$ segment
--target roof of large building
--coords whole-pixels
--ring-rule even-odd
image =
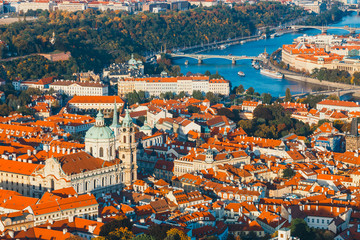
[[[325,100],[324,100],[318,103],[318,105],[329,105],[334,106],[351,107],[360,107],[358,104],[359,103],[347,101],[331,100],[327,99]]]
[[[116,104],[120,104],[121,105],[125,102],[118,96],[74,96],[68,103],[76,104],[79,103],[95,103],[93,104],[102,103],[114,103],[116,99]]]
[[[68,175],[77,174],[82,172],[94,170],[113,165],[117,163],[117,161],[105,161],[99,158],[96,158],[85,152],[80,152],[72,154],[62,156],[56,159],[60,163],[63,171]]]

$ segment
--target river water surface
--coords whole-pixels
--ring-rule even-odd
[[[237,86],[241,84],[246,88],[254,87],[256,92],[263,93],[269,93],[275,97],[277,96],[284,95],[286,88],[290,88],[292,93],[299,93],[313,90],[317,90],[321,87],[314,85],[310,85],[305,83],[293,81],[285,79],[275,79],[261,75],[259,71],[252,68],[250,60],[243,60],[237,61],[237,64],[233,66],[230,60],[220,59],[205,59],[201,65],[196,64],[198,60],[182,58],[173,60],[173,63],[180,66],[183,74],[190,72],[195,73],[204,73],[207,69],[212,73],[218,72],[227,79],[231,81],[233,86]],[[321,34],[320,30],[312,29],[311,29],[296,33],[285,34],[277,38],[248,42],[242,45],[234,45],[222,50],[215,50],[202,53],[205,54],[229,55],[230,54],[238,56],[244,55],[251,56],[257,56],[264,51],[265,47],[268,53],[271,53],[276,50],[284,44],[291,44],[294,39],[304,34],[311,35]],[[360,27],[360,16],[357,16],[355,13],[345,17],[339,22],[330,26],[343,26],[347,25],[351,27]],[[328,30],[328,34],[347,34],[348,32],[340,29],[336,30]],[[239,77],[237,73],[239,71],[245,72],[246,77]],[[189,62],[189,66],[184,64],[187,59]],[[326,89],[327,85],[322,87]]]

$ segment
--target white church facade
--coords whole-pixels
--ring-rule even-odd
[[[114,192],[120,190],[125,186],[131,185],[137,178],[137,144],[135,140],[135,128],[127,109],[126,114],[121,124],[118,121],[117,111],[115,102],[113,122],[110,127],[105,126],[103,114],[99,111],[96,118],[96,122],[94,126],[88,130],[85,136],[85,152],[79,152],[56,158],[52,157],[46,160],[44,166],[35,170],[30,180],[30,184],[34,187],[30,190],[30,196],[39,197],[47,190],[54,190],[72,186],[79,194],[91,192],[96,195],[107,192]]]

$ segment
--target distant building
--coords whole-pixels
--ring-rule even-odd
[[[160,96],[160,94],[168,92],[176,93],[177,94],[183,91],[188,94],[192,94],[196,90],[200,91],[204,94],[208,92],[212,92],[216,94],[229,95],[230,91],[230,86],[229,81],[222,79],[210,79],[206,76],[198,76],[187,77],[160,77],[138,78],[132,78],[122,79],[118,81],[118,92],[119,96],[123,96],[127,93],[135,91],[144,91],[147,96]]]
[[[345,101],[331,100],[326,99],[318,103],[317,102],[316,109],[319,110],[325,109],[330,110],[332,110],[354,112],[360,111],[360,107],[358,103],[354,102]]]
[[[93,97],[85,96],[74,96],[68,103],[68,104],[67,108],[69,113],[85,113],[89,114],[97,112],[99,108],[102,109],[103,113],[104,113],[105,117],[110,117],[113,115],[114,105],[115,100],[118,108],[122,108],[124,104],[124,101],[118,96],[91,96]]]
[[[170,9],[170,4],[165,2],[151,2],[143,5],[143,11],[147,11],[157,13],[161,11],[165,11],[169,9]]]
[[[57,4],[57,6],[55,7],[57,10],[70,11],[68,12],[82,11],[87,9],[88,8],[88,4],[85,2],[76,2],[64,1],[62,2]]]
[[[144,74],[144,66],[142,61],[140,60],[135,60],[133,56],[131,54],[131,58],[128,62],[119,64],[112,63],[109,67],[104,69],[103,72],[103,78],[105,78],[109,79],[111,85],[112,84],[116,84],[120,79],[134,77],[142,77]]]
[[[65,94],[69,96],[79,95],[82,96],[107,96],[108,94],[108,86],[100,82],[91,82],[81,81],[61,80],[56,80],[56,81],[49,85],[50,90],[52,88],[60,94]]]

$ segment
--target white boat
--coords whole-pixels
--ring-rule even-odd
[[[282,73],[275,71],[267,69],[261,68],[260,70],[260,74],[267,76],[272,78],[281,79],[284,77]]]
[[[225,49],[230,45],[226,44],[223,44],[222,46],[221,44],[219,48],[223,50]]]
[[[245,77],[245,73],[241,71],[239,71],[238,74],[240,77]]]

